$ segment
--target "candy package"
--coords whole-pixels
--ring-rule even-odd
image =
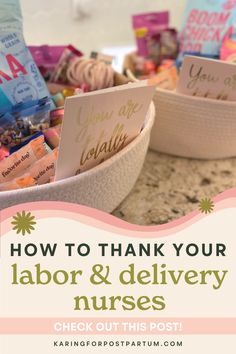
[[[63,52],[57,64],[52,73],[50,78],[50,82],[55,83],[63,84],[67,84],[68,83],[67,72],[68,67],[73,61],[74,60],[82,56],[84,54],[71,45],[68,45]]]
[[[53,150],[53,151],[46,155],[41,159],[34,163],[27,171],[33,178],[35,180],[36,184],[40,185],[48,183],[50,180],[55,174],[56,163],[58,155],[58,150],[57,148]]]
[[[236,18],[236,1],[220,0],[188,0],[183,19],[183,27],[180,36],[180,52],[178,60],[182,61],[185,52],[192,53],[198,53],[201,55],[205,55],[213,57],[219,56],[221,43],[224,37],[228,37],[234,33],[234,25]]]
[[[19,103],[25,103],[33,105],[38,103],[36,102],[45,97],[50,97],[45,83],[25,43],[23,36],[23,32],[22,19],[19,0],[0,0],[0,115],[12,110],[12,107]]]
[[[34,60],[40,71],[45,80],[48,81],[50,78],[57,65],[62,54],[66,47],[67,46],[55,46],[43,45],[41,46],[30,46],[28,47]]]
[[[132,16],[133,27],[137,43],[138,53],[139,56],[147,57],[149,55],[148,42],[149,38],[155,35],[157,35],[162,31],[168,28],[169,24],[169,11],[164,11],[166,12],[151,13],[136,15]]]
[[[164,30],[159,33],[152,35],[149,36],[147,40],[148,50],[148,56],[157,64],[155,65],[160,65],[161,62],[166,59],[176,59],[178,52],[178,46],[177,31],[174,29],[169,28]]]

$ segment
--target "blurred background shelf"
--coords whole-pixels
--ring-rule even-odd
[[[43,0],[21,0],[23,14],[24,16],[24,30],[25,38],[28,44],[67,44],[69,42],[89,54],[91,50],[101,50],[105,47],[127,46],[134,45],[135,41],[133,33],[131,29],[131,15],[137,13],[156,11],[169,10],[171,14],[171,25],[178,28],[180,27],[181,17],[187,0],[167,0],[163,1],[143,0],[134,0],[130,1],[124,0]],[[79,4],[74,6],[74,1]]]

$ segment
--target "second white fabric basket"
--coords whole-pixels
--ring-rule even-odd
[[[174,155],[192,158],[211,159],[223,158],[236,156],[236,102],[222,101],[196,97],[192,97],[157,88],[154,98],[156,110],[156,117],[151,136],[150,148],[154,150]]]

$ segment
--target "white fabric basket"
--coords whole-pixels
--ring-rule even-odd
[[[151,129],[153,125],[155,114],[155,109],[153,103],[150,106],[145,122],[145,126],[140,135],[121,151],[109,159],[94,168],[79,175],[60,181],[40,186],[32,187],[20,190],[4,192],[0,192],[0,210],[11,206],[28,202],[41,201],[61,201],[81,204],[108,212],[113,211],[122,201],[126,197],[133,187],[141,171],[149,144]]]
[[[156,117],[150,140],[150,148],[154,150],[174,155],[192,158],[211,159],[226,158],[236,156],[236,102],[222,101],[197,97],[192,97],[157,88],[154,98],[154,102],[156,110]]]

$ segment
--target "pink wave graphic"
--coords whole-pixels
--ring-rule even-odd
[[[13,215],[24,210],[33,212],[34,216],[38,219],[56,217],[75,220],[87,225],[117,234],[129,237],[144,238],[155,238],[169,236],[181,230],[185,229],[194,223],[204,218],[210,216],[201,213],[197,210],[183,217],[164,225],[148,226],[134,225],[101,211],[80,205],[62,202],[33,202],[14,206],[1,211],[1,236],[2,236],[11,230],[11,219]],[[236,207],[236,188],[235,188],[222,193],[213,199],[215,204],[214,213],[226,208]]]

